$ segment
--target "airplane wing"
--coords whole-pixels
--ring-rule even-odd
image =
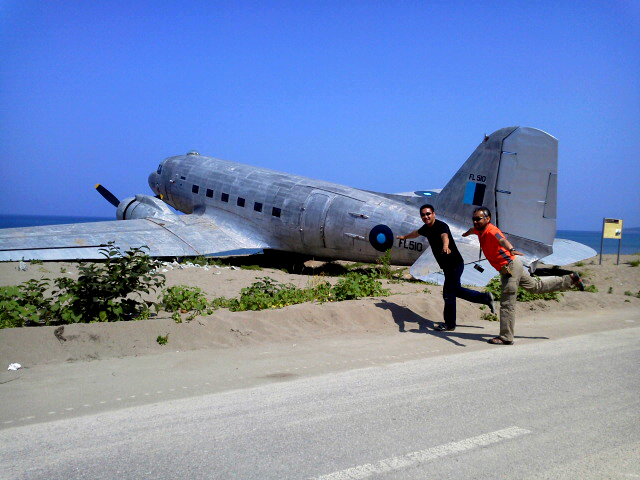
[[[465,261],[465,268],[461,280],[461,284],[466,285],[484,286],[498,273],[489,263],[486,259],[469,261],[475,254],[477,258],[479,246],[477,242],[466,242],[461,239],[456,239],[458,247]],[[565,239],[555,239],[553,245],[553,254],[540,259],[547,265],[565,265],[595,256],[597,252],[592,248],[577,242]],[[433,282],[439,285],[444,285],[444,276],[433,255],[431,249],[427,249],[410,268],[410,273],[414,278],[428,282]],[[521,258],[525,264],[529,264],[526,256]],[[476,269],[475,265],[479,266],[483,271]]]
[[[195,256],[222,256],[254,254],[272,246],[261,238],[259,233],[244,222],[233,223],[203,215],[174,215],[169,218],[152,218],[18,228],[0,229],[0,261],[45,260],[103,259],[100,249],[105,247],[109,241],[113,241],[124,251],[131,248],[146,245],[151,256],[168,257]]]

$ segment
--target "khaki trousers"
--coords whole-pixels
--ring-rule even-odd
[[[532,277],[524,267],[520,259],[515,258],[511,265],[512,276],[508,277],[503,275],[501,279],[500,324],[500,338],[509,342],[513,341],[514,328],[517,291],[518,285],[527,291],[534,293],[544,293],[569,289],[572,285],[572,280],[569,275],[548,277]]]

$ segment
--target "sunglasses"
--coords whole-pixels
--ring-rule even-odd
[[[486,217],[472,217],[473,222],[477,222],[481,221],[481,220]]]
[[[433,212],[425,212],[420,214],[422,216],[428,216],[432,215]]]

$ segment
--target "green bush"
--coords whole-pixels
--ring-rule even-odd
[[[372,296],[388,296],[389,290],[383,288],[381,283],[371,275],[362,274],[353,272],[350,272],[340,279],[332,289],[332,299],[336,301],[355,299]]]
[[[551,292],[539,294],[526,291],[522,287],[518,287],[516,300],[521,302],[525,302],[537,300],[543,300],[547,301],[552,300],[559,301],[559,299],[563,294],[560,292]],[[486,285],[485,290],[492,293],[495,301],[500,301],[501,297],[501,278],[499,274],[491,279],[491,281]]]
[[[183,285],[177,285],[166,289],[162,298],[162,305],[167,312],[181,311],[184,313],[188,311],[197,310],[201,311],[206,309],[208,305],[207,300],[203,292],[200,288]]]
[[[388,249],[385,253],[376,260],[378,274],[380,278],[391,279],[392,275],[390,263],[391,257],[391,249]]]
[[[37,321],[39,317],[34,306],[28,305],[24,305],[21,299],[21,290],[19,286],[6,286],[0,288],[0,328],[7,328],[20,327],[24,325],[26,321]]]
[[[283,284],[279,283],[270,277],[258,277],[258,280],[248,287],[242,288],[239,299],[225,299],[221,298],[214,301],[214,305],[228,308],[232,311],[261,310],[269,308],[279,308],[290,305],[307,302],[313,300],[313,296],[309,289],[299,289],[291,284]]]
[[[498,321],[499,319],[497,314],[493,314],[488,312],[481,314],[481,319],[488,321]]]
[[[191,287],[184,285],[176,285],[165,290],[162,299],[162,306],[168,312],[176,312],[171,316],[177,323],[181,323],[182,319],[180,313],[190,313],[187,319],[190,320],[203,313],[211,314],[213,310],[201,289],[197,287]]]
[[[44,294],[49,288],[49,279],[44,278],[40,280],[33,279],[16,286],[0,287],[0,328],[8,328],[34,325],[45,325],[56,321],[59,313],[65,302],[64,298],[53,298]]]
[[[75,322],[112,321],[130,320],[148,309],[149,305],[140,299],[142,293],[149,293],[164,285],[165,276],[156,272],[161,263],[151,258],[142,251],[146,247],[130,249],[124,252],[110,241],[107,248],[99,249],[106,260],[102,263],[79,263],[79,277],[77,281],[64,276],[55,280],[59,291],[53,293],[66,298],[68,305],[61,311],[62,319],[67,323]]]
[[[330,301],[339,301],[360,298],[368,296],[384,296],[389,294],[388,290],[382,288],[382,284],[372,276],[354,272],[349,272],[346,276],[341,278],[333,288],[328,282],[322,281],[310,288],[300,289],[291,284],[282,284],[269,277],[261,277],[250,286],[242,289],[239,299],[229,299],[220,297],[213,300],[211,305],[216,308],[227,308],[232,311],[261,310],[271,308],[280,308],[291,305],[313,301],[323,302]]]
[[[407,268],[403,268],[392,270],[390,262],[391,260],[391,249],[389,249],[381,256],[376,261],[376,266],[369,273],[376,278],[386,279],[393,283],[400,283],[405,280],[402,277]]]
[[[18,286],[0,288],[0,328],[14,327],[28,325],[46,325],[84,322],[129,320],[133,318],[150,318],[149,302],[141,301],[141,294],[153,291],[164,284],[164,275],[156,273],[159,262],[151,259],[139,248],[134,248],[123,253],[111,241],[107,247],[100,250],[105,257],[105,262],[95,264],[79,263],[79,276],[77,280],[66,277],[57,278],[52,286],[49,279],[30,280]]]

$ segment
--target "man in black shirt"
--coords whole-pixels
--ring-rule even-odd
[[[462,287],[460,279],[464,269],[464,261],[456,246],[449,227],[446,223],[436,219],[434,206],[425,203],[420,209],[420,215],[425,225],[409,234],[397,236],[398,239],[416,238],[421,235],[427,238],[434,256],[438,264],[443,271],[445,278],[443,289],[444,309],[443,315],[445,323],[437,325],[435,329],[441,331],[453,331],[456,327],[456,297],[475,303],[487,304],[493,314],[495,310],[492,293],[488,292],[480,292]]]

